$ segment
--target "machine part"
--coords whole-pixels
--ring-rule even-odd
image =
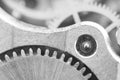
[[[117,80],[119,80],[120,78],[119,74],[120,76],[120,63],[118,66],[118,71]]]
[[[84,12],[94,12],[100,14],[101,14],[106,17],[112,21],[112,23],[111,24],[107,26],[106,30],[108,31],[106,32],[109,32],[114,28],[119,26],[119,20],[120,22],[119,15],[117,15],[117,13],[113,11],[104,5],[99,4],[95,3],[94,4],[91,0],[88,4],[88,1],[87,3],[83,1],[79,0],[73,1],[75,0],[66,0],[64,1],[56,2],[56,6],[59,2],[59,6],[57,7],[56,7],[55,11],[56,15],[55,15],[52,10],[52,15],[53,13],[54,17],[50,18],[46,21],[46,20],[41,22],[40,20],[39,23],[41,25],[36,25],[32,24],[34,25],[28,23],[28,24],[21,21],[22,20],[16,20],[18,19],[14,18],[5,11],[3,6],[1,1],[1,5],[0,14],[1,19],[2,19],[12,25],[18,28],[23,29],[29,31],[36,32],[40,32],[45,33],[62,31],[70,29],[71,28],[67,28],[64,26],[61,27],[63,28],[56,29],[62,24],[60,23],[64,23],[64,20],[70,17],[71,15],[72,17],[70,18],[75,20],[72,21],[72,25],[73,24],[81,22],[81,20],[79,14],[79,13]],[[38,22],[33,19],[33,18],[27,20],[31,20],[31,19],[35,21],[36,22]],[[49,15],[47,16],[51,17],[50,14],[50,13],[48,13]],[[37,16],[32,14],[31,14],[31,16]],[[8,3],[9,1],[4,0]],[[67,7],[63,7],[66,5],[67,5]],[[28,13],[30,12],[26,10],[25,11],[27,11]],[[62,4],[62,8],[60,7]],[[33,11],[29,11],[31,12],[33,13]],[[16,13],[14,14],[18,16]],[[38,15],[37,18],[39,18]],[[42,16],[42,17],[46,18],[43,16]],[[47,27],[49,29],[46,29]],[[13,6],[15,7],[14,4]],[[46,16],[44,13],[43,14]],[[66,25],[69,26],[71,25]],[[19,10],[18,8],[17,10]],[[24,10],[23,8],[22,10]],[[23,12],[25,13],[27,12]],[[42,19],[41,17],[40,19]],[[45,26],[44,24],[45,22]],[[46,25],[46,28],[45,27]]]
[[[19,79],[17,80],[40,80],[38,79],[44,80],[42,79],[51,80],[67,80],[65,79],[74,80],[72,79],[77,80],[98,80],[98,79],[90,69],[83,63],[78,59],[72,55],[67,52],[64,52],[60,50],[46,46],[39,45],[41,46],[36,45],[32,45],[30,46],[24,46],[15,48],[7,51],[1,54],[0,55],[1,62],[0,67],[0,75],[1,73],[0,78],[3,80],[8,80],[10,79],[15,80]]]
[[[108,76],[110,77],[106,77],[109,75],[113,75],[113,73],[116,73],[115,65],[119,63],[117,62],[120,62],[120,58],[111,47],[111,43],[109,37],[107,33],[102,26],[99,25],[99,24],[92,22],[86,21],[88,22],[82,22],[81,25],[83,26],[79,26],[78,24],[78,28],[74,28],[70,30],[69,31],[67,38],[67,45],[66,43],[67,48],[66,51],[68,51],[72,53],[82,61],[88,65],[86,66],[88,66],[92,69],[97,70],[93,72],[98,75],[99,76],[97,76],[99,80],[116,80],[114,75],[114,77],[115,78]],[[93,56],[89,57],[87,57],[87,58],[80,55],[79,53],[76,49],[76,43],[80,35],[81,36],[86,34],[88,34],[92,36],[95,40],[97,44],[97,47],[95,52]],[[112,69],[114,69],[115,71],[112,70],[112,73],[111,70]],[[90,23],[91,25],[91,26],[89,25]],[[110,70],[107,69],[109,68]],[[106,63],[107,61],[107,65]],[[101,66],[102,64],[102,68]]]
[[[96,23],[92,22],[83,22],[79,23],[80,22],[79,18],[75,16],[76,20],[75,21],[77,24],[67,27],[58,29],[55,29],[58,27],[54,26],[52,27],[56,27],[52,29],[41,28],[23,22],[15,18],[14,18],[3,10],[4,9],[0,8],[0,18],[3,20],[0,20],[1,24],[2,23],[0,27],[1,27],[0,31],[3,35],[5,36],[0,37],[3,41],[2,40],[2,44],[0,44],[0,49],[5,48],[5,52],[7,48],[8,49],[13,48],[20,46],[27,45],[43,45],[57,48],[69,53],[82,62],[88,66],[91,71],[94,72],[95,76],[100,80],[115,80],[117,79],[118,71],[118,67],[117,69],[118,63],[119,61],[120,63],[120,58],[111,47],[111,43],[107,33],[102,27]],[[94,53],[95,54],[90,57],[88,57],[86,58],[81,56],[76,49],[76,42],[80,36],[86,34],[87,34],[91,36],[95,39],[97,45],[96,49]],[[88,5],[89,4],[84,3],[84,5],[80,5],[86,8],[84,11],[94,9],[93,11],[98,12],[109,17],[111,15],[110,19],[115,23],[115,25],[119,22],[117,17],[114,17],[117,15],[109,12],[111,11],[101,8],[101,5],[98,6],[96,3],[96,6],[92,3]],[[5,63],[9,63],[15,60],[8,57],[10,53],[8,53],[8,55],[5,60],[7,60],[7,62],[3,62],[0,63],[3,64],[3,66],[8,64]],[[21,58],[25,60],[31,59],[30,56],[25,57],[27,56],[24,53]],[[72,11],[68,12],[66,12],[60,16],[58,15],[59,17],[63,16],[65,18],[64,16],[66,16],[67,17],[70,13],[70,16]],[[27,50],[22,50],[22,52],[17,52],[16,50],[16,54],[23,53],[26,51],[29,51]],[[20,57],[17,57],[16,61],[20,62]],[[75,14],[77,10],[78,12],[79,10],[76,6],[75,12]],[[7,43],[8,43],[7,46],[2,46]],[[46,61],[49,58],[44,57]],[[71,10],[72,5],[68,8]],[[107,10],[107,14],[102,12],[106,12]],[[34,53],[34,49],[32,47],[32,49]],[[25,61],[25,64],[27,64],[27,61]],[[57,17],[55,22],[58,20]],[[16,27],[18,28],[13,28],[13,26]],[[62,22],[64,19],[61,19]],[[4,78],[4,74],[2,77]],[[3,22],[6,21],[7,23]],[[57,25],[56,23],[53,24]],[[11,72],[10,68],[9,71]],[[64,10],[67,11],[67,9]],[[20,50],[21,51],[19,48],[18,51]],[[7,33],[5,34],[2,33]],[[33,55],[32,58],[34,57]],[[27,76],[27,71],[26,74]],[[100,8],[100,12],[99,10]],[[102,68],[101,66],[102,64]]]
[[[29,17],[33,19],[41,19],[42,20],[43,19],[48,20],[55,16],[55,14],[53,13],[55,13],[54,9],[50,9],[53,7],[55,8],[55,4],[54,6],[55,2],[54,0],[38,0],[34,1],[36,0],[30,0],[33,1],[34,4],[37,4],[34,6],[38,7],[38,5],[40,9],[37,8],[38,9],[34,8],[36,9],[32,9],[26,6],[26,5],[30,3],[31,2],[29,2],[26,0],[19,0],[21,1],[17,0],[12,0],[6,1],[8,0],[2,0],[4,5],[8,6],[11,10],[12,8],[12,12],[11,13],[14,11],[19,12],[20,15],[23,15]],[[42,7],[44,9],[41,10]]]
[[[25,1],[28,1],[26,0],[8,0],[10,1],[5,0],[1,0],[0,2],[0,6],[10,15],[13,17],[14,17],[20,21],[33,25],[34,25],[35,27],[48,29],[55,28],[48,25],[48,23],[49,20],[52,20],[57,16],[62,13],[63,10],[61,9],[64,8],[60,6],[63,6],[68,5],[69,6],[68,0],[31,0],[32,2],[36,4],[36,8],[28,8],[26,5],[29,3]]]
[[[64,10],[64,12],[65,13],[61,14],[61,16],[57,18],[50,22],[51,26],[59,27],[65,20],[71,16],[73,16],[73,18],[76,24],[77,23],[81,22],[81,20],[79,14],[79,13],[84,12],[92,12],[97,13],[106,17],[111,21],[111,24],[108,25],[106,29],[107,32],[109,32],[116,27],[119,27],[120,23],[120,19],[118,14],[116,13],[118,12],[113,11],[108,7],[104,5],[100,4],[96,3],[98,2],[92,2],[92,1],[88,3],[82,2],[78,2],[74,3],[76,2],[71,2],[71,6],[68,10]]]
[[[81,35],[78,39],[76,43],[76,49],[79,53],[79,54],[83,56],[88,57],[94,54],[95,51],[97,46],[96,42],[92,36],[85,34],[83,35]]]
[[[12,51],[13,52],[8,51],[10,49],[16,48],[16,47],[21,46],[29,45],[28,48],[28,49],[32,47],[33,53],[37,49],[33,49],[34,47],[29,46],[32,45],[39,45],[48,46],[52,48],[54,52],[56,50],[60,55],[61,51],[57,51],[58,50],[54,49],[53,48],[56,48],[62,50],[64,54],[64,52],[66,52],[70,53],[66,55],[72,54],[70,55],[72,55],[79,60],[85,64],[95,75],[98,79],[99,80],[115,80],[117,79],[118,71],[118,66],[119,58],[113,50],[112,49],[110,45],[109,38],[107,32],[99,25],[96,24],[98,23],[88,22],[81,22],[81,23],[70,26],[69,26],[71,29],[65,31],[52,33],[38,33],[26,31],[16,28],[11,27],[10,25],[3,28],[12,28],[12,35],[10,32],[9,35],[11,34],[12,36],[12,38],[7,38],[3,44],[0,44],[0,49],[4,48],[3,47],[7,48],[7,50],[3,50],[8,52],[7,56],[8,55],[11,59],[11,55],[8,54],[12,53],[14,52]],[[76,46],[76,42],[80,36],[86,34],[87,34],[91,36],[95,39],[97,46],[93,56],[89,57],[86,58],[81,56],[76,49],[75,44]],[[26,49],[22,48],[18,48],[17,49],[16,51],[15,49],[13,50],[17,52],[15,53],[20,53],[22,52],[18,52],[22,49],[26,52],[24,53],[28,53]],[[9,42],[11,44],[13,44],[9,46],[11,47],[5,47],[4,44]],[[42,49],[42,47],[39,48],[42,50],[44,50],[49,49],[49,52],[52,53],[54,53],[50,51],[52,51],[51,49],[47,48],[46,49]],[[3,29],[1,28],[1,30],[5,30],[8,31],[8,29]],[[43,53],[42,53],[44,57],[44,52],[45,51],[42,51]],[[26,57],[25,58],[25,59],[29,57],[30,56]],[[3,53],[3,51],[2,49],[2,52],[0,53]],[[15,60],[19,60],[21,59],[17,59]],[[90,23],[91,25],[91,26],[89,25]],[[0,56],[3,57],[5,56]],[[68,57],[66,60],[67,61]],[[8,45],[10,44],[6,44]],[[3,55],[5,55],[4,53]],[[51,54],[50,56],[52,56]],[[117,58],[115,57],[117,56]],[[3,58],[2,60],[4,60]],[[102,64],[102,68],[101,66]],[[93,78],[92,80],[94,80]]]
[[[116,33],[117,39],[118,44],[120,45],[120,29],[118,29]]]
[[[111,22],[111,23],[107,25],[106,30],[106,31],[112,35],[114,36],[110,36],[110,37],[112,41],[115,46],[114,47],[118,53],[119,51],[119,45],[118,47],[119,40],[113,40],[114,38],[116,39],[115,35],[114,35],[110,33],[114,28],[118,28],[120,24],[119,24],[120,22],[119,15],[117,15],[117,13],[113,11],[104,5],[99,4],[95,3],[93,3],[93,1],[86,2],[85,0],[85,2],[80,0],[72,1],[74,0],[65,0],[64,2],[62,1],[55,2],[56,6],[58,3],[60,7],[61,4],[63,7],[66,5],[68,5],[67,7],[63,8],[59,7],[56,7],[55,12],[55,15],[53,10],[52,13],[53,11],[52,16],[53,14],[55,16],[51,18],[50,18],[46,21],[46,18],[45,21],[38,21],[38,22],[35,20],[34,19],[38,18],[43,20],[47,14],[49,16],[47,17],[51,17],[51,15],[50,13],[46,14],[46,15],[44,13],[40,15],[39,12],[37,16],[36,15],[36,11],[34,15],[33,12],[35,11],[29,11],[25,9],[17,7],[20,8],[18,9],[15,7],[17,5],[12,5],[12,2],[11,4],[12,8],[16,8],[16,9],[12,10],[12,11],[15,15],[19,17],[19,16],[20,15],[15,12],[19,12],[19,11],[15,11],[18,10],[20,10],[21,13],[22,10],[24,10],[23,12],[24,16],[25,15],[28,15],[27,17],[31,17],[29,15],[34,16],[30,19],[26,19],[31,21],[31,19],[35,22],[36,25],[36,22],[40,24],[40,26],[32,25],[28,23],[28,24],[23,22],[24,20],[22,21],[14,18],[7,13],[2,9],[3,8],[1,4],[1,11],[0,10],[1,18],[3,19],[10,24],[18,28],[23,29],[28,31],[37,32],[46,33],[59,32],[64,31],[70,29],[69,27],[65,27],[71,25],[72,25],[76,23],[78,23],[82,21],[81,16],[79,14],[82,12],[92,12],[100,14],[104,16],[103,18],[102,16],[102,23],[107,23],[107,22],[103,20],[106,20],[106,16]],[[9,2],[11,1],[4,0],[7,5],[9,5]],[[59,29],[57,28],[60,26],[62,26]],[[28,13],[30,14],[24,14],[25,13],[29,12]],[[42,17],[38,17],[38,15],[42,16]],[[44,2],[43,0],[43,2],[47,4],[47,2]],[[65,25],[61,25],[62,23]],[[36,18],[34,17],[35,14]],[[24,12],[24,11],[28,11],[26,12]],[[64,10],[64,14],[63,12]],[[45,16],[44,16],[42,15],[45,15]],[[116,34],[115,32],[114,34]],[[54,1],[53,2],[54,4]],[[70,24],[67,24],[68,23]]]
[[[64,13],[59,17],[50,22],[50,25],[56,27],[62,28],[67,27],[76,23],[83,22],[86,17],[86,14],[90,13],[93,14],[89,16],[91,16],[87,21],[97,22],[99,24],[105,28],[109,35],[113,46],[112,46],[116,51],[118,55],[120,55],[119,53],[120,49],[118,45],[119,44],[119,40],[117,40],[118,37],[116,36],[116,32],[119,28],[120,22],[120,18],[118,14],[116,14],[118,13],[114,11],[108,7],[99,3],[99,4],[95,2],[91,2],[93,1],[89,2],[78,2],[74,3],[76,2],[71,2],[71,6],[68,10],[64,10]],[[85,14],[85,16],[84,18],[82,14],[82,17],[80,13]],[[93,18],[95,14],[95,17],[96,15],[95,19]],[[116,29],[116,31],[113,30]],[[89,17],[88,15],[87,17]],[[100,15],[102,16],[99,16]],[[103,26],[104,25],[106,26]]]

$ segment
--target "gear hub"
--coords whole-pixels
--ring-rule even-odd
[[[92,36],[85,34],[86,35],[81,35],[78,39],[76,44],[76,48],[77,50],[80,54],[81,55],[85,56],[89,56],[93,54],[94,54],[95,51],[97,46],[96,43],[96,42]]]

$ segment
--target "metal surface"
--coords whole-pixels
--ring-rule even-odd
[[[40,25],[37,26],[33,24],[25,22],[14,16],[10,14],[3,9],[3,7],[0,7],[0,51],[1,55],[0,56],[2,61],[2,58],[6,58],[1,62],[0,71],[1,77],[5,77],[1,75],[4,69],[5,68],[11,69],[9,68],[12,66],[8,64],[10,63],[14,63],[14,58],[18,59],[15,59],[16,63],[17,63],[22,56],[24,60],[20,60],[24,63],[27,59],[31,59],[31,54],[32,52],[32,59],[35,59],[34,51],[37,51],[33,49],[37,47],[35,46],[42,46],[40,45],[46,46],[51,50],[46,50],[49,52],[45,52],[46,56],[44,56],[43,60],[45,61],[49,61],[50,57],[48,55],[50,51],[50,55],[52,50],[55,51],[57,47],[57,49],[61,50],[56,54],[61,54],[61,51],[65,52],[67,57],[70,55],[77,59],[83,64],[87,66],[91,71],[92,74],[93,72],[98,79],[99,80],[119,80],[120,71],[119,70],[120,61],[120,57],[116,50],[114,48],[112,42],[113,44],[113,39],[117,39],[119,44],[119,31],[118,31],[120,23],[119,15],[115,12],[103,5],[94,3],[92,1],[90,2],[84,2],[76,0],[77,1],[70,0],[66,0],[63,7],[62,5],[62,9],[56,6],[56,10],[57,8],[59,14],[55,15],[53,19],[52,17],[50,21],[49,19],[47,25],[48,29],[44,26]],[[76,49],[76,45],[79,37],[86,34],[91,36],[95,41],[96,43],[96,47],[94,51],[93,50],[92,55],[88,56],[81,55],[79,51]],[[82,21],[81,15],[78,15],[78,13],[83,12],[82,15],[85,16],[91,11],[95,13],[98,13],[103,15],[109,19],[112,23],[111,24],[106,26],[106,27],[102,26],[102,24],[94,21]],[[63,22],[67,23],[67,22],[63,21],[70,16],[72,15],[75,22],[74,24],[65,26],[59,28],[59,25]],[[83,79],[85,77],[83,74],[81,75],[82,72],[79,73],[74,75],[77,76],[80,74],[81,76],[80,79],[85,80],[90,80],[90,74],[87,78]],[[114,37],[111,37],[111,33],[114,28],[116,28],[118,32],[117,33]],[[91,48],[89,44],[89,43],[85,43],[84,47]],[[69,70],[72,74],[71,69],[71,65],[67,65],[68,69],[70,67],[67,74],[69,73]],[[67,80],[66,78],[70,79],[68,78],[70,77],[65,76],[60,79],[61,80]],[[18,54],[24,53],[21,57],[15,54],[14,51]],[[70,58],[70,62],[68,60],[68,63],[75,61]],[[24,51],[25,46],[30,49],[30,51],[25,49]],[[57,59],[54,59],[53,62],[56,61],[61,62]],[[65,8],[64,9],[65,4],[70,4]],[[12,57],[13,53],[17,57]],[[64,60],[61,64],[66,64]],[[106,20],[104,21],[102,17],[102,20],[108,24]],[[36,63],[34,62],[30,62],[30,64]],[[79,79],[75,76],[75,80]],[[30,75],[27,73],[23,75]],[[75,71],[76,73],[76,69],[72,71],[74,72]],[[68,18],[68,24],[72,22],[69,22]],[[41,51],[43,48],[40,47]],[[26,55],[27,53],[30,54],[30,55]],[[84,11],[88,11],[86,12],[84,14]],[[14,72],[14,68],[12,68],[12,69]],[[42,75],[47,75],[43,73]],[[90,43],[91,45],[94,42]],[[116,41],[117,47],[118,45]],[[62,59],[65,57],[61,57]],[[58,76],[54,79],[58,78]],[[40,53],[44,53],[44,50],[43,52]],[[21,46],[23,47],[18,47]],[[6,61],[8,62],[3,62]],[[45,64],[48,65],[50,64]],[[5,66],[9,65],[6,67]],[[84,68],[83,71],[84,73]],[[29,78],[31,77],[26,77]]]
[[[115,52],[110,49],[110,43],[108,42],[109,40],[107,33],[100,25],[100,27],[96,27],[95,23],[87,22],[83,22],[81,26],[81,24],[78,24],[71,26],[73,28],[69,30],[68,31],[52,33],[48,34],[49,33],[35,33],[23,31],[19,29],[15,28],[13,28],[14,34],[12,41],[12,46],[8,49],[13,48],[18,46],[29,45],[44,45],[57,48],[70,53],[80,60],[90,68],[95,74],[99,80],[107,80],[105,79],[112,80],[116,80],[117,78],[117,69],[118,63],[114,57],[113,55],[115,55]],[[75,44],[79,36],[84,34],[88,34],[94,37],[96,41],[97,45],[97,50],[96,50],[94,55],[90,57],[85,58],[85,57],[79,55],[77,51],[76,52]],[[93,26],[88,26],[91,24]],[[6,40],[5,44],[7,42]],[[9,38],[8,41],[10,40]],[[97,26],[99,26],[98,24]],[[102,64],[102,68],[101,66]]]
[[[0,78],[6,80],[12,79],[29,80],[27,79],[38,80],[38,79],[45,80],[43,79],[48,80],[67,80],[65,79],[74,80],[89,80],[87,79],[94,80],[98,80],[97,78],[91,70],[83,63],[78,59],[72,55],[67,52],[64,52],[60,50],[50,47],[46,46],[34,45],[30,46],[23,46],[12,49],[8,51],[7,51],[0,55],[1,56],[0,59],[1,59],[0,70],[1,73]]]

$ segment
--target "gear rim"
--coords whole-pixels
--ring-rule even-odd
[[[46,56],[46,55],[50,57],[50,59],[53,55],[54,56],[54,53],[52,52],[56,51],[57,52],[56,56],[55,54],[56,58],[58,61],[60,59],[61,61],[62,55],[65,55],[65,58],[63,58],[63,62],[68,63],[69,61],[70,60],[70,61],[69,65],[74,67],[77,63],[81,63],[78,65],[77,66],[79,67],[75,67],[78,71],[85,67],[86,69],[86,70],[85,72],[84,70],[83,76],[87,75],[88,73],[87,71],[86,73],[87,70],[91,72],[88,72],[92,74],[91,78],[89,78],[89,80],[96,79],[94,80],[98,80],[94,73],[82,62],[80,61],[82,60],[80,60],[72,55],[73,54],[70,54],[67,52],[62,51],[56,48],[51,47],[42,45],[28,45],[24,46],[20,46],[9,50],[4,52],[1,54],[0,55],[1,55],[0,58],[2,65],[2,66],[7,64],[8,61],[9,63],[9,59],[11,59],[10,62],[13,60],[23,56],[24,58],[26,56],[27,57],[31,56],[33,52],[33,56],[38,54],[39,55]],[[37,53],[36,53],[39,48],[41,50],[41,54]],[[14,53],[16,53],[16,57],[14,57]],[[70,59],[70,58],[72,58],[72,62]],[[75,59],[75,63],[74,61]],[[23,54],[24,53],[26,54]]]
[[[23,30],[34,32],[46,33],[50,33],[57,32],[66,31],[74,27],[69,26],[68,28],[68,26],[64,28],[59,29],[55,28],[57,29],[48,30],[44,28],[37,28],[41,26],[36,26],[29,24],[19,21],[18,20],[14,18],[1,8],[0,9],[0,13],[1,11],[0,15],[1,19],[2,19],[13,26]],[[91,2],[93,3],[86,3],[82,2],[81,5],[82,3],[85,7],[89,8],[94,7],[91,9],[90,10],[86,9],[80,10],[83,11],[91,11],[95,12],[93,11],[100,13],[98,12],[102,13],[98,10],[97,12],[95,9],[93,9],[94,8],[98,9],[98,8],[104,11],[108,11],[107,12],[108,13],[113,16],[109,18],[111,18],[115,21],[112,22],[115,22],[114,26],[115,24],[118,28],[119,24],[120,26],[119,22],[120,18],[119,20],[119,15],[116,14],[118,13],[111,11],[112,10],[108,8],[104,5],[98,4],[95,2],[96,3]],[[51,27],[55,25],[56,26],[58,26],[61,21],[65,20],[63,19],[69,16],[70,14],[71,16],[71,12],[68,12],[67,15],[65,13],[62,20],[61,19],[59,23],[59,19],[56,20],[56,19],[49,23],[49,27],[50,25]],[[105,14],[107,17],[108,15],[106,15],[106,13]],[[6,17],[3,16],[7,15],[6,16]],[[77,12],[76,10],[75,12]],[[7,16],[7,20],[6,18]],[[114,28],[113,26],[112,28]],[[111,28],[110,29],[111,31]]]
[[[117,12],[114,11],[105,5],[99,4],[101,3],[93,2],[88,3],[80,2],[82,3],[78,3],[75,7],[73,5],[73,9],[75,9],[75,11],[71,11],[73,10],[66,12],[67,13],[63,15],[66,15],[62,17],[54,20],[54,22],[51,22],[51,25],[55,26],[59,26],[62,22],[63,21],[70,16],[74,14],[72,13],[77,13],[86,11],[91,12],[93,12],[101,14],[105,16],[113,22],[112,26],[111,24],[112,27],[107,26],[109,27],[105,30],[107,30],[107,32],[109,32],[114,28],[119,26],[120,24],[120,17],[117,13]],[[53,24],[56,23],[55,25]],[[67,25],[66,27],[68,27]]]

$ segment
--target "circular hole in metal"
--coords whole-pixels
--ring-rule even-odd
[[[79,36],[77,41],[76,44],[76,49],[79,53],[79,54],[83,56],[88,57],[94,54],[95,51],[97,46],[95,39],[90,35],[86,34]]]

